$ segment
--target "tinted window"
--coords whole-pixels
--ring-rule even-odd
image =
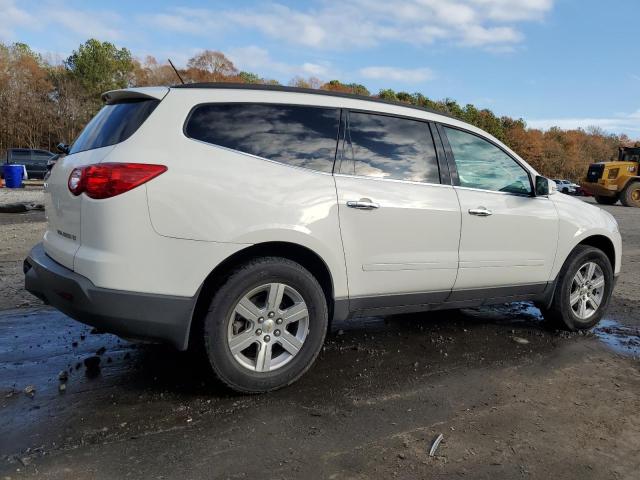
[[[27,150],[14,150],[12,151],[11,152],[11,158],[14,160],[21,161],[30,160],[31,156],[31,151]]]
[[[523,194],[531,194],[531,184],[526,171],[512,158],[499,148],[478,136],[455,129],[444,127],[454,156],[459,178],[460,186],[496,191]]]
[[[339,109],[267,104],[209,104],[196,107],[188,120],[185,131],[188,137],[291,165],[327,172],[332,172],[335,157],[339,119]]]
[[[350,112],[348,133],[344,159],[341,166],[341,173],[382,178],[433,183],[439,183],[439,172],[434,145],[428,124],[420,121],[374,114]]]
[[[71,147],[70,154],[120,143],[130,137],[144,122],[160,102],[157,100],[135,100],[104,106],[98,113],[85,127]]]
[[[46,163],[52,156],[51,154],[44,152],[34,152],[32,156],[32,160],[39,162]]]

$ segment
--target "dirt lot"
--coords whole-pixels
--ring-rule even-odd
[[[624,240],[623,269],[608,316],[596,330],[580,335],[548,330],[536,309],[525,303],[456,312],[364,319],[336,325],[317,363],[301,381],[286,390],[263,396],[238,396],[221,389],[191,356],[157,345],[134,345],[110,335],[99,334],[42,305],[22,291],[21,262],[31,245],[39,240],[45,224],[43,212],[0,215],[0,419],[0,478],[259,478],[469,478],[638,479],[640,461],[640,209],[607,207],[619,220]],[[87,370],[82,361],[98,352],[101,369]],[[432,441],[440,432],[445,437],[433,457],[428,456]],[[66,382],[57,378],[62,369],[68,372]],[[23,392],[30,385],[36,390],[31,396]]]

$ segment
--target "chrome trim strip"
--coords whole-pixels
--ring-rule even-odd
[[[509,267],[507,268],[516,267],[543,267],[545,263],[544,259],[530,259],[528,260],[509,261],[495,260],[465,261],[460,261],[459,268],[469,269],[476,268],[502,268]]]
[[[352,178],[369,180],[380,181],[409,184],[439,187],[453,188],[453,185],[446,185],[438,183],[432,183],[404,180],[385,178],[376,177],[372,177],[357,175],[353,175],[341,173],[335,173],[334,177]]]
[[[453,261],[451,262],[421,262],[399,263],[380,263],[362,264],[362,271],[415,271],[438,270],[450,270],[458,268],[458,262]]]
[[[504,192],[488,190],[478,188],[458,186],[453,186],[454,189],[474,191],[488,193],[502,195],[507,195],[533,199],[538,198],[548,198],[542,196],[540,197],[527,194],[520,194],[509,192]]]

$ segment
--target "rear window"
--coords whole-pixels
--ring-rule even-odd
[[[188,137],[293,166],[303,167],[323,172],[332,172],[335,157],[340,113],[339,109],[291,105],[269,104],[206,104],[195,107],[187,122],[184,132]]]
[[[117,144],[129,138],[144,122],[153,111],[159,103],[159,100],[151,99],[136,99],[113,104],[105,105],[98,113],[85,127],[73,144],[70,150],[70,154]]]

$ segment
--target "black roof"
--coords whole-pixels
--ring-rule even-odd
[[[401,102],[390,101],[369,96],[358,95],[349,93],[324,90],[275,85],[236,83],[216,82],[191,83],[174,85],[170,88],[234,89],[273,91],[310,94],[355,99],[396,106],[414,109],[448,117],[460,121],[465,122],[451,115],[432,109],[417,106]]]
[[[620,147],[620,149],[628,153],[635,154],[640,154],[640,147]]]

